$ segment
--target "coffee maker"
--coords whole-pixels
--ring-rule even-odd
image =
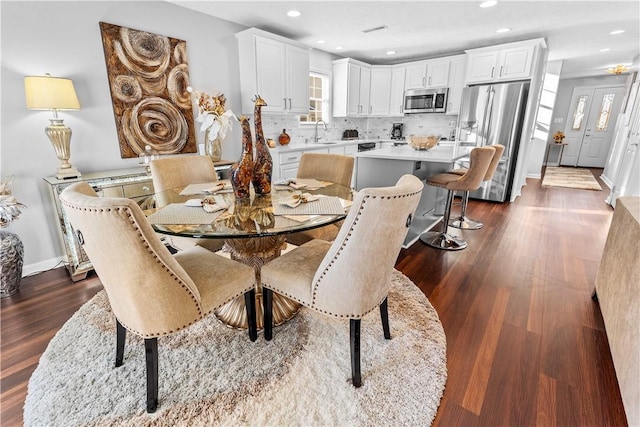
[[[390,138],[396,140],[400,140],[404,138],[403,133],[403,123],[393,123]]]

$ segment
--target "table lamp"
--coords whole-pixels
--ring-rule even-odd
[[[81,175],[70,163],[70,142],[72,130],[63,123],[63,119],[58,117],[58,110],[80,110],[80,105],[71,79],[53,77],[48,74],[44,76],[27,76],[24,80],[27,109],[33,110],[53,110],[53,116],[50,120],[50,125],[45,128],[45,132],[49,138],[61,163],[55,176],[59,179],[66,179],[75,178]]]

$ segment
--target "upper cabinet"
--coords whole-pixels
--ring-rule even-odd
[[[458,115],[459,113],[462,99],[462,93],[464,85],[465,74],[467,62],[467,56],[463,54],[452,57],[450,57],[449,78],[449,88],[446,112],[447,115]]]
[[[447,87],[449,82],[449,58],[439,58],[441,59],[428,60],[405,64],[406,71],[405,78],[405,90],[410,89],[435,88]]]
[[[268,104],[262,108],[262,112],[307,114],[309,107],[309,49],[288,39],[253,28],[237,33],[239,52],[239,65],[242,103],[242,113],[249,114],[253,112],[255,95],[259,94]]]
[[[333,102],[332,104],[334,117],[359,117],[368,116],[371,110],[370,99],[371,75],[371,67],[367,64],[349,58],[333,61]]]
[[[370,96],[370,116],[388,116],[390,112],[391,83],[392,71],[391,66],[373,66],[371,69]]]
[[[403,66],[393,66],[391,73],[391,88],[390,93],[389,116],[404,116],[404,92],[406,68]]]
[[[533,66],[534,60],[541,47],[545,45],[543,39],[532,40],[512,43],[469,50],[466,51],[468,59],[467,62],[465,84],[528,79],[532,78]]]

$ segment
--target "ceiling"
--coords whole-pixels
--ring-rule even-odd
[[[311,47],[344,57],[350,57],[372,64],[392,64],[462,53],[466,49],[542,37],[547,41],[549,61],[563,60],[561,79],[607,74],[605,70],[618,64],[633,65],[632,71],[637,71],[640,51],[640,0],[581,1],[571,0],[537,1],[503,0],[493,7],[479,8],[480,1],[436,0],[408,1],[377,1],[373,0],[347,1],[324,0],[320,1],[201,1],[169,0],[171,3],[249,27],[254,27],[290,38]],[[300,10],[301,16],[291,19],[285,13],[292,9]],[[497,35],[496,30],[505,27],[513,30]],[[365,30],[382,26],[387,28],[366,33]],[[613,30],[624,30],[623,34],[611,35]],[[395,55],[386,55],[389,50],[397,51]],[[336,46],[343,46],[344,50],[336,50]]]

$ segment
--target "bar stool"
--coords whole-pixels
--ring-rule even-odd
[[[434,248],[446,250],[460,250],[465,249],[468,245],[466,241],[456,238],[448,234],[448,226],[450,218],[453,196],[456,191],[474,191],[478,189],[484,177],[495,152],[495,148],[490,146],[486,147],[478,147],[473,149],[470,154],[470,166],[466,173],[462,176],[451,173],[444,173],[433,175],[427,179],[427,184],[430,185],[444,188],[448,190],[445,212],[442,224],[442,231],[429,231],[424,233],[420,236],[420,240],[424,243]]]
[[[468,203],[469,191],[465,191],[462,196],[461,209],[460,216],[448,225],[452,227],[461,229],[474,230],[482,228],[483,224],[482,222],[473,220],[466,217],[466,211]],[[490,145],[496,149],[482,182],[490,181],[495,173],[500,160],[506,147],[500,144]],[[464,175],[467,171],[467,169],[461,168],[447,172],[458,175]]]

